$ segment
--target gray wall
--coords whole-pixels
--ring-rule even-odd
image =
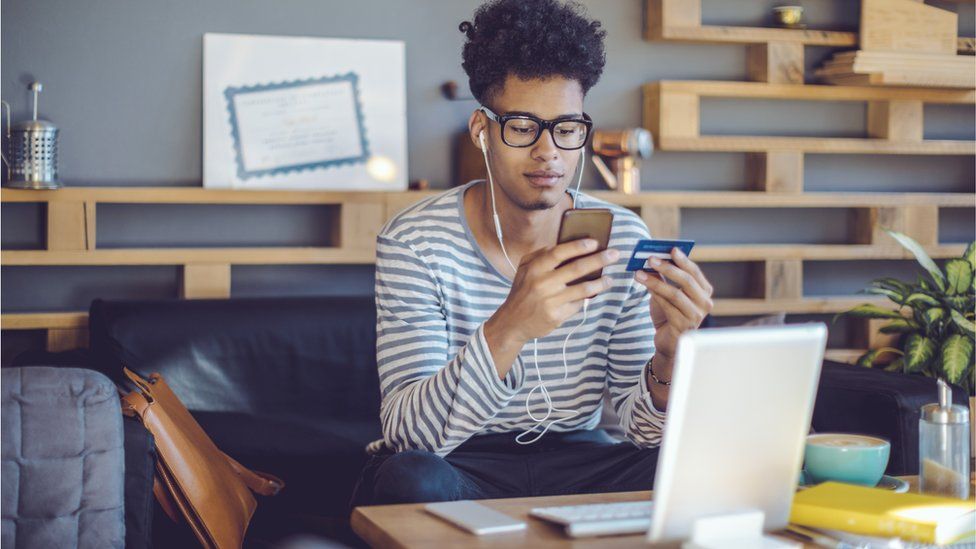
[[[478,0],[264,0],[97,0],[8,0],[2,3],[1,93],[13,106],[15,120],[28,117],[29,99],[25,84],[36,78],[45,84],[40,113],[61,127],[61,177],[68,185],[199,186],[201,178],[201,61],[203,32],[398,39],[406,41],[409,177],[429,179],[436,188],[450,187],[452,136],[464,126],[474,102],[443,100],[438,87],[447,79],[466,83],[460,64],[462,37],[456,25],[471,16]],[[745,47],[730,45],[649,44],[641,39],[642,0],[591,0],[583,2],[608,31],[606,74],[587,99],[586,108],[601,127],[637,126],[640,120],[640,84],[665,79],[745,80]],[[320,242],[324,224],[313,208],[245,207],[118,206],[99,210],[99,242],[118,245],[257,244],[303,244]],[[3,267],[2,311],[85,309],[91,297],[174,296],[176,271],[173,267],[86,268],[70,267],[51,269]],[[919,157],[808,155],[806,161],[807,190],[912,191],[974,191],[973,157]],[[862,136],[865,132],[863,104],[704,100],[703,131],[713,133]],[[756,216],[754,212],[699,210],[685,214],[685,234],[702,242],[835,242],[844,240],[842,212],[829,210]],[[236,267],[233,274],[233,295],[361,293],[372,292],[371,267],[294,266],[290,267]],[[740,190],[746,187],[743,154],[657,153],[644,164],[644,188],[655,190]],[[907,275],[915,270],[910,262],[814,263],[808,269],[805,289],[810,295],[852,293],[879,272]],[[3,205],[2,243],[5,248],[36,248],[43,244],[43,211],[31,204]],[[974,139],[974,110],[971,106],[927,106],[926,137]],[[762,24],[774,0],[704,0],[705,23]],[[804,2],[811,27],[855,28],[859,3],[853,0],[811,0]],[[741,295],[745,287],[744,265],[707,265],[721,296]],[[943,234],[953,242],[973,238],[974,213],[968,209],[944,215]],[[960,33],[974,35],[973,5],[946,5],[961,12]],[[819,63],[832,52],[826,48],[807,48],[808,65]],[[583,186],[597,189],[600,183],[592,169]]]

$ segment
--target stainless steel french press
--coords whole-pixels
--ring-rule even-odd
[[[6,101],[0,102],[7,109],[6,118],[6,147],[0,147],[3,153],[2,158],[7,167],[7,186],[12,188],[27,189],[56,189],[61,187],[58,177],[58,127],[50,122],[38,119],[38,95],[43,89],[41,82],[32,82],[29,87],[33,94],[32,119],[11,125],[10,105]]]

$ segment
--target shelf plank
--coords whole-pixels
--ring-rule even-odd
[[[665,205],[692,208],[778,208],[783,207],[806,208],[866,208],[892,206],[976,207],[976,193],[882,193],[808,192],[800,194],[769,193],[756,191],[724,191],[720,192],[706,191],[683,192],[649,191],[629,195],[614,191],[591,191],[591,196],[626,207],[639,207],[643,205],[660,206]]]
[[[9,250],[0,252],[0,261],[6,266],[106,266],[129,265],[275,265],[302,264],[375,264],[375,253],[374,249],[298,248],[255,247],[251,248],[146,248],[80,251]],[[694,259],[701,262],[732,262],[797,259],[811,261],[885,259],[911,259],[912,255],[901,247],[891,246],[830,244],[826,245],[765,244],[761,245],[705,245],[694,248]],[[966,247],[963,243],[926,247],[926,251],[934,258],[950,258],[962,256]]]
[[[878,139],[763,136],[720,136],[674,137],[662,136],[657,139],[658,149],[668,151],[720,152],[745,152],[800,151],[816,154],[890,154],[913,155],[976,155],[976,141],[956,140],[928,140],[920,142],[901,142]]]
[[[783,312],[790,314],[831,314],[845,311],[863,303],[869,303],[884,306],[888,303],[885,299],[873,298],[869,296],[845,296],[841,297],[809,297],[793,300],[734,299],[715,299],[712,314],[719,316],[744,316],[768,314]]]
[[[663,27],[657,32],[647,34],[646,38],[651,41],[666,41],[720,44],[754,44],[772,42],[798,42],[806,45],[819,46],[853,47],[858,44],[858,34],[854,32],[808,29],[798,29],[712,25],[703,25],[694,27]]]
[[[119,186],[115,187],[69,187],[53,190],[0,189],[0,199],[4,202],[74,202],[86,200],[99,203],[206,204],[275,204],[296,205],[307,204],[336,205],[352,202],[374,202],[385,203],[388,196],[412,193],[407,191],[383,192],[298,191],[292,190],[255,190],[209,189],[201,187],[145,187]]]
[[[887,300],[868,297],[847,297],[809,298],[790,300],[738,299],[715,299],[714,316],[747,316],[785,312],[789,314],[798,314],[835,313],[844,311],[862,303],[872,303],[884,306]],[[5,313],[0,316],[0,327],[5,330],[62,329],[83,329],[88,327],[88,316],[86,312],[68,312],[22,313]]]
[[[661,81],[646,84],[643,88],[643,125],[655,135],[658,149],[669,151],[771,153],[871,154],[939,155],[976,155],[976,140],[921,140],[876,138],[724,135],[700,135],[700,98],[705,97],[791,100],[885,102],[976,104],[976,90],[898,89],[891,89],[867,86],[853,87],[714,81]],[[671,117],[664,117],[661,113],[670,113]]]
[[[191,204],[210,203],[243,204],[282,204],[286,205],[323,204],[339,205],[349,202],[383,201],[400,206],[408,205],[445,191],[444,190],[374,193],[351,192],[341,193],[312,193],[300,191],[231,191],[245,193],[244,197],[196,187],[176,190],[164,188],[91,187],[76,187],[50,191],[32,191],[0,188],[0,201],[7,203],[65,201],[70,202]],[[633,194],[604,190],[594,190],[587,193],[597,198],[623,206],[660,205],[709,208],[742,207],[860,207],[934,205],[941,207],[976,207],[976,193],[934,193],[918,192],[900,193],[810,192],[799,194],[768,193],[756,191],[699,191],[685,192],[651,191]]]
[[[784,260],[821,261],[844,261],[914,259],[911,253],[900,247],[888,247],[865,245],[801,245],[779,244],[777,245],[743,245],[697,246],[692,253],[693,260],[700,263],[717,262],[769,261]],[[965,252],[966,244],[927,247],[926,251],[934,258],[958,258]]]
[[[0,329],[9,330],[56,329],[82,329],[88,327],[88,313],[83,311],[66,312],[24,313],[5,313],[0,316]]]
[[[645,33],[645,39],[649,41],[664,41],[709,44],[759,44],[773,42],[794,42],[809,46],[857,47],[859,43],[858,32],[817,29],[795,29],[764,27],[750,27],[715,25],[702,25],[695,27],[683,27],[679,26],[665,27],[656,32]],[[972,37],[957,37],[957,54],[970,54],[976,51],[976,40]]]
[[[644,40],[710,44],[759,44],[773,42],[794,42],[809,46],[857,47],[859,43],[859,32],[822,29],[798,29],[717,25],[681,26],[672,26],[648,25]],[[958,37],[956,51],[961,54],[971,54],[974,50],[974,37]]]
[[[312,247],[244,247],[238,248],[168,248],[98,249],[91,251],[58,251],[30,250],[0,251],[0,262],[7,266],[34,266],[71,265],[80,266],[145,265],[223,264],[240,265],[332,264],[375,264],[375,250],[371,248],[351,249]]]
[[[935,88],[890,88],[866,86],[843,86],[804,84],[782,84],[758,82],[720,81],[674,81],[667,80],[644,84],[644,93],[664,93],[689,94],[706,97],[796,100],[823,101],[876,101],[909,100],[941,104],[976,104],[976,90],[941,89]]]
[[[827,349],[823,357],[827,360],[854,365],[857,361],[866,351],[861,349]]]

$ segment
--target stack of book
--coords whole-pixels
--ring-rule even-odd
[[[880,538],[895,538],[916,544],[929,544],[941,546],[960,543],[971,543],[976,533],[976,501],[954,499],[909,493],[897,493],[887,490],[830,482],[796,493],[789,520],[793,524],[815,529],[841,540],[850,534]]]
[[[972,56],[860,50],[838,53],[815,72],[816,76],[829,83],[843,85],[869,85],[968,88],[976,88],[976,57]]]

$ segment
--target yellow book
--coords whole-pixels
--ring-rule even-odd
[[[827,482],[795,494],[790,519],[791,523],[813,528],[838,530],[870,536],[897,537],[906,540],[943,545],[973,534],[976,529],[976,503],[972,500],[962,500],[908,493],[898,494],[888,490],[831,482]]]

